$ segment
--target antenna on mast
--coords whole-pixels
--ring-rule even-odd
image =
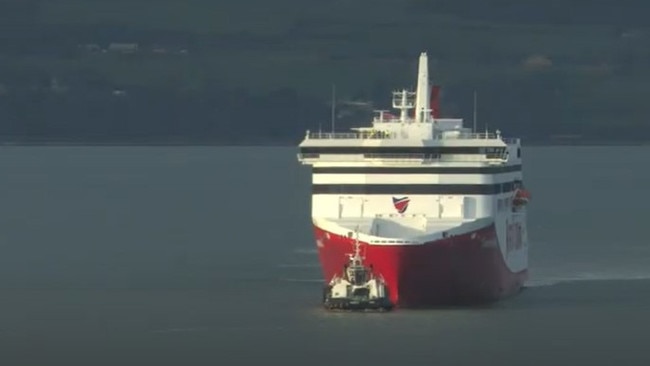
[[[476,133],[477,125],[477,94],[476,90],[474,90],[473,97],[473,133]]]
[[[358,260],[364,259],[363,258],[361,254],[359,238],[359,227],[357,224],[355,231],[355,239],[353,243],[354,247],[354,250],[353,259]]]
[[[332,91],[331,112],[331,131],[333,134],[335,130],[335,126],[336,100],[336,88],[335,84],[332,84]]]

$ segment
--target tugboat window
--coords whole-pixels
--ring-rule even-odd
[[[355,273],[355,282],[360,284],[364,282],[366,280],[365,275],[365,273],[361,271]]]

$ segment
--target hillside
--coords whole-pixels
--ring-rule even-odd
[[[337,94],[342,100],[373,101],[376,108],[387,106],[390,89],[414,83],[417,53],[428,50],[435,82],[443,85],[443,114],[471,117],[472,90],[478,90],[480,124],[498,125],[505,133],[521,135],[531,140],[547,141],[556,135],[577,135],[589,140],[612,138],[622,142],[634,140],[650,127],[644,122],[650,111],[642,90],[650,84],[650,28],[644,18],[650,7],[643,1],[540,1],[491,1],[465,0],[357,1],[240,0],[236,3],[201,0],[47,0],[0,1],[0,21],[7,26],[5,36],[0,39],[0,132],[5,140],[131,141],[174,140],[219,143],[294,143],[306,129],[329,123],[328,107],[331,84],[337,85]],[[341,110],[340,127],[367,116],[369,110]]]

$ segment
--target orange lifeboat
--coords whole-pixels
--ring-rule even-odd
[[[531,198],[531,196],[530,192],[522,187],[520,187],[516,189],[513,199],[513,205],[518,206],[522,206],[527,204]]]

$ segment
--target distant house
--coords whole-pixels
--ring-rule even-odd
[[[139,47],[137,43],[111,43],[108,47],[108,51],[112,52],[127,53],[134,53],[138,51]]]

